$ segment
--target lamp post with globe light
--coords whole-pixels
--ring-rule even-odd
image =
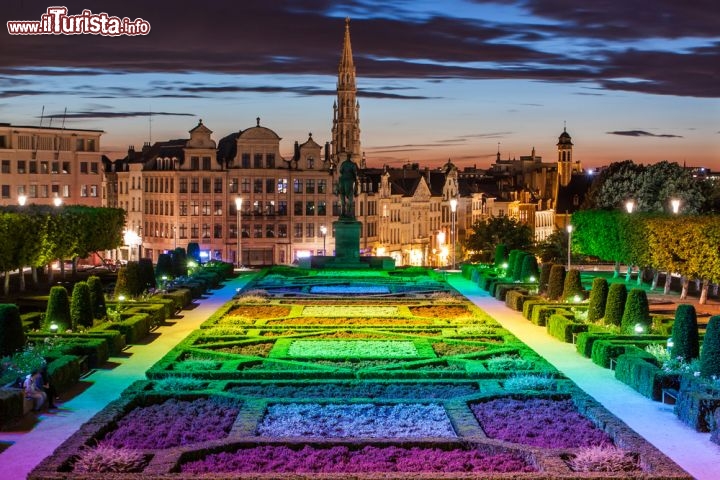
[[[458,200],[454,198],[450,200],[451,214],[451,224],[452,246],[452,269],[455,270],[456,256],[456,216]]]
[[[242,235],[241,218],[242,212],[241,212],[243,200],[242,197],[236,197],[235,201],[237,217],[237,265],[238,269],[242,268]]]
[[[572,238],[573,226],[569,223],[566,228],[568,233],[568,238],[567,259],[567,270],[569,271],[571,267],[571,252]]]
[[[680,205],[681,203],[679,199],[675,198],[674,198],[669,202],[671,203],[672,211],[673,214],[678,214],[679,212]]]
[[[320,231],[322,235],[323,239],[323,256],[326,256],[326,240],[327,228],[325,225],[321,225],[320,227]]]

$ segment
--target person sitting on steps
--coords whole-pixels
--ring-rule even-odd
[[[41,374],[39,370],[33,370],[30,374],[26,376],[23,386],[25,394],[25,398],[34,400],[34,406],[33,411],[40,411],[47,400],[47,394],[40,388],[38,388],[38,381],[42,382],[41,378],[42,378]]]

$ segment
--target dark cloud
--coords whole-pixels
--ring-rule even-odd
[[[288,93],[300,96],[324,96],[333,97],[337,95],[336,90],[326,89],[317,87],[307,86],[286,87],[282,86],[216,86],[207,85],[203,86],[182,87],[178,89],[181,91],[195,93],[269,93]],[[411,100],[436,98],[417,95],[407,95],[392,93],[385,91],[358,89],[358,98],[365,98],[400,99]],[[394,88],[394,90],[399,90],[399,88]]]
[[[57,114],[45,115],[45,118],[70,119],[82,119],[103,118],[107,119],[120,118],[149,117],[150,116],[195,116],[195,114],[174,112],[131,112],[87,111],[83,111],[81,112],[72,112]]]
[[[670,138],[683,138],[683,136],[670,134],[654,134],[646,131],[640,130],[628,130],[624,131],[616,131],[606,132],[607,134],[623,136],[638,137],[647,137]]]

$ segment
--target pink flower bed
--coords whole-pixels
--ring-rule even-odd
[[[472,410],[488,437],[526,445],[548,448],[573,448],[612,444],[611,439],[588,419],[580,414],[571,400],[559,400],[532,398],[523,399],[504,398],[471,405]]]
[[[117,428],[109,433],[100,443],[103,445],[118,448],[143,449],[155,449],[166,448],[222,438],[228,434],[239,412],[239,405],[225,404],[209,399],[199,399],[192,401],[182,401],[170,399],[161,404],[135,408],[119,421]]]
[[[361,472],[531,472],[536,470],[519,457],[506,453],[489,454],[473,450],[444,450],[437,448],[364,447],[360,450],[352,450],[344,446],[329,448],[316,448],[305,445],[300,451],[283,446],[261,446],[234,451],[208,455],[204,459],[183,464],[181,468],[182,473],[230,472],[247,473],[334,473]]]

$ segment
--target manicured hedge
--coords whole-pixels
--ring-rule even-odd
[[[58,325],[58,331],[64,331],[71,327],[70,304],[68,294],[66,289],[62,286],[53,286],[50,290],[45,317],[45,325],[42,327],[48,330],[50,325],[54,323]]]
[[[526,290],[514,290],[507,293],[505,301],[506,305],[514,310],[518,311],[522,311],[524,303],[530,300],[537,299],[540,297],[529,295]]]
[[[607,281],[601,277],[595,277],[593,281],[589,298],[588,314],[587,321],[591,323],[598,321],[604,316],[609,287]]]
[[[615,340],[619,341],[638,340],[646,340],[655,341],[654,343],[658,343],[657,341],[666,341],[667,337],[660,335],[626,335],[614,334],[602,331],[591,331],[578,334],[576,345],[577,352],[585,357],[590,358],[592,354],[594,343],[599,340]]]
[[[643,349],[647,346],[653,344],[661,344],[665,342],[661,341],[643,339],[642,335],[633,339],[624,340],[612,339],[606,339],[595,341],[592,346],[591,359],[594,363],[605,368],[610,368],[610,360],[616,358],[625,353],[634,351],[633,347],[639,347]]]
[[[127,313],[123,312],[121,322],[107,322],[102,325],[102,328],[108,330],[116,330],[125,335],[126,343],[131,344],[139,343],[150,333],[151,325],[151,316],[147,313]]]
[[[90,289],[90,297],[93,316],[96,319],[103,319],[106,315],[106,302],[102,283],[99,277],[95,276],[90,276],[87,281],[87,283]]]
[[[0,357],[11,355],[16,351],[22,348],[25,343],[25,337],[18,307],[13,304],[0,304]]]
[[[701,363],[701,375],[706,378],[714,376],[720,379],[720,316],[715,315],[709,319],[703,343],[703,347],[702,354],[700,359]]]
[[[547,292],[551,270],[553,265],[552,263],[547,262],[542,264],[540,268],[539,287],[539,293],[543,294]]]
[[[173,290],[168,292],[161,295],[160,298],[164,299],[168,299],[172,301],[174,306],[174,313],[186,307],[192,303],[193,297],[189,288],[178,288],[177,290]]]
[[[63,355],[51,361],[48,365],[48,374],[50,378],[50,382],[54,387],[58,393],[63,393],[71,388],[79,381],[81,373],[79,359],[77,355]]]
[[[664,388],[679,389],[679,375],[665,372],[656,365],[656,361],[654,357],[643,350],[638,348],[632,349],[627,348],[625,353],[618,356],[615,371],[615,377],[622,382],[630,386],[644,396],[652,399],[656,401],[660,401],[662,397],[662,391]]]
[[[677,306],[672,332],[672,337],[673,345],[671,351],[672,357],[681,357],[688,362],[699,357],[699,339],[697,318],[696,311],[693,305],[686,304],[682,304]]]
[[[689,374],[683,374],[680,378],[680,387],[676,405],[674,410],[679,419],[696,430],[702,432],[709,432],[718,430],[719,426],[716,423],[717,416],[715,414],[720,408],[720,388],[713,389],[699,379]]]
[[[566,301],[572,301],[577,294],[580,298],[584,298],[585,293],[580,276],[580,271],[576,269],[570,269],[566,274],[563,285],[562,298]]]
[[[649,305],[646,292],[642,289],[636,288],[630,291],[627,298],[621,321],[621,328],[624,333],[629,334],[636,333],[635,328],[639,326],[643,328],[643,333],[649,333],[651,324],[649,309]]]
[[[104,330],[102,324],[84,333],[60,333],[53,335],[65,341],[73,339],[86,340],[101,340],[106,343],[109,355],[118,355],[126,346],[125,336],[121,332],[114,330]],[[27,335],[29,341],[41,341],[50,336],[48,333],[31,333]]]
[[[578,334],[588,330],[588,325],[583,323],[576,322],[572,313],[566,314],[555,313],[549,316],[547,323],[547,330],[550,335],[567,343],[572,343],[573,339],[573,334]]]
[[[565,276],[565,267],[562,265],[556,265],[558,264],[552,266],[549,277],[548,282],[547,297],[552,300],[557,300],[561,298],[563,291],[564,282]]]
[[[87,328],[92,327],[94,318],[93,313],[90,288],[86,282],[77,282],[73,287],[70,310],[73,330],[75,330],[79,327]]]
[[[627,298],[627,289],[625,285],[621,283],[615,283],[610,285],[607,299],[603,322],[607,325],[616,325],[620,327]]]
[[[4,427],[23,416],[24,393],[22,389],[14,388],[0,388],[0,427]]]

